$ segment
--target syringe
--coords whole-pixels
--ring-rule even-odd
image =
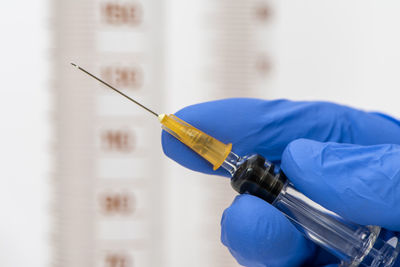
[[[158,114],[77,65],[70,63],[75,67],[137,104],[157,117],[165,130],[201,156],[212,165],[214,170],[222,167],[231,174],[231,185],[239,194],[248,193],[254,195],[266,201],[281,211],[296,227],[306,237],[338,258],[341,262],[341,266],[352,266],[389,267],[395,264],[400,248],[400,244],[395,237],[386,241],[379,237],[381,228],[377,226],[363,226],[350,222],[317,204],[295,189],[282,171],[276,174],[274,170],[274,165],[259,155],[253,155],[240,157],[231,151],[232,143],[225,144],[190,125],[174,115]]]

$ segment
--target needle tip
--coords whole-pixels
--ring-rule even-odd
[[[74,63],[71,62],[70,64],[75,67],[78,68],[80,67]]]

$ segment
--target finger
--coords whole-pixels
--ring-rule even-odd
[[[237,197],[229,208],[225,210],[221,222],[221,239],[223,243],[240,264],[247,266],[298,266],[311,257],[315,250],[315,246],[305,239],[285,217],[276,209],[264,201],[254,196],[248,195],[241,195]]]
[[[386,116],[361,111],[347,107],[325,102],[293,102],[285,100],[270,101],[255,99],[226,99],[189,106],[176,113],[177,116],[205,132],[224,142],[233,144],[233,151],[240,155],[259,153],[271,161],[279,164],[284,148],[292,141],[299,138],[306,138],[325,142],[329,141],[367,145],[386,143],[400,143],[400,127],[398,122]],[[211,166],[193,152],[167,133],[163,131],[162,142],[164,153],[169,157],[183,165],[194,170],[209,173],[213,173]],[[217,174],[224,174],[221,170]]]
[[[282,169],[294,185],[298,189],[313,200],[325,207],[354,222],[365,225],[379,225],[392,230],[400,230],[400,211],[398,204],[400,200],[400,145],[385,145],[363,146],[347,144],[329,143],[323,143],[304,139],[300,139],[289,144],[282,157]]]

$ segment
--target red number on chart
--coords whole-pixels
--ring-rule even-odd
[[[105,130],[101,135],[101,141],[102,150],[109,152],[117,152],[128,153],[134,150],[135,146],[135,140],[134,136],[132,132],[127,130]]]
[[[107,215],[113,215],[120,214],[124,215],[131,214],[134,210],[134,206],[135,202],[134,198],[131,194],[127,193],[109,193],[105,194],[100,195],[100,203],[102,212]]]
[[[106,67],[102,68],[101,72],[102,78],[114,86],[121,88],[138,89],[142,87],[143,79],[143,73],[140,68],[128,67],[113,67],[109,66],[111,67]]]
[[[123,4],[119,3],[104,3],[101,8],[102,19],[106,24],[118,26],[123,25],[133,26],[137,26],[141,24],[143,15],[142,6],[137,3],[127,3]]]
[[[132,265],[130,262],[130,261],[126,255],[122,254],[116,254],[112,253],[114,254],[108,254],[105,258],[105,266],[108,267],[131,267]]]

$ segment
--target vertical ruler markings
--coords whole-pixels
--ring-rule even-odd
[[[132,97],[160,112],[170,112],[192,103],[226,97],[267,97],[267,91],[274,78],[271,52],[273,9],[269,1],[243,0],[200,1],[192,2],[181,0],[158,1],[108,0],[73,0],[53,2],[53,73],[55,144],[55,187],[54,266],[97,267],[207,266],[228,267],[238,265],[219,241],[219,222],[222,211],[232,200],[234,193],[225,179],[195,174],[174,165],[163,168],[160,141],[160,128],[154,117],[71,67],[71,60],[94,73]],[[167,4],[181,7],[172,23],[164,23],[165,8]],[[167,24],[172,27],[172,38],[166,46],[163,39]],[[167,65],[163,63],[164,54],[171,54]],[[164,87],[164,72],[168,74],[168,84]]]
[[[55,210],[57,214],[56,235],[55,266],[92,266],[113,267],[162,266],[162,228],[157,224],[162,220],[161,189],[161,172],[153,165],[159,163],[161,155],[159,144],[155,140],[159,139],[160,129],[156,121],[133,105],[68,65],[69,61],[75,61],[131,96],[146,103],[151,103],[156,109],[161,109],[162,81],[162,56],[160,47],[162,40],[162,10],[158,1],[143,1],[78,0],[58,2],[53,6],[55,67],[54,80],[56,119],[57,154],[56,185],[57,190]]]

